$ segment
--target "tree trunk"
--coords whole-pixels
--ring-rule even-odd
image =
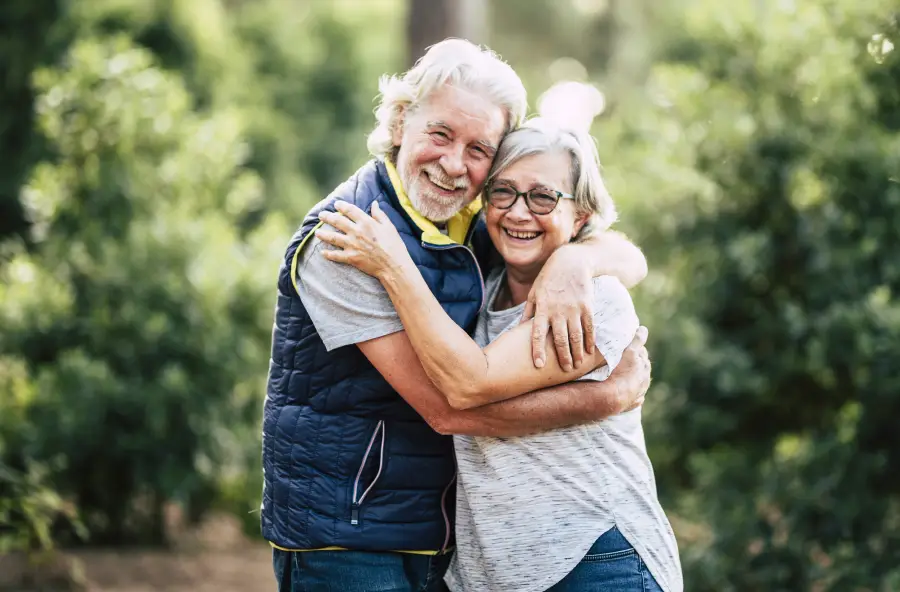
[[[448,37],[462,38],[480,44],[486,43],[486,0],[410,0],[407,25],[408,62],[410,66],[423,55],[428,47]]]

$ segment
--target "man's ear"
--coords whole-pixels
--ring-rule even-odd
[[[392,140],[393,147],[399,147],[402,142],[403,130],[407,111],[405,106],[401,106],[399,110],[397,117],[391,130]]]

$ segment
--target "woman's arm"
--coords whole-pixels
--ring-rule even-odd
[[[650,383],[650,362],[644,345],[648,333],[641,328],[627,348],[612,375],[605,381],[575,381],[536,391],[504,401],[468,410],[455,410],[427,377],[405,331],[396,333],[357,344],[361,351],[401,397],[415,409],[433,429],[442,434],[461,434],[473,436],[512,437],[539,433],[562,427],[598,421],[641,405]]]
[[[523,314],[523,321],[533,317],[532,334],[532,352],[534,364],[539,367],[545,363],[547,350],[545,337],[552,327],[554,338],[550,352],[555,349],[558,361],[566,369],[573,366],[581,369],[584,355],[593,351],[594,332],[590,299],[568,299],[559,297],[559,293],[582,294],[591,293],[592,278],[607,275],[617,277],[627,289],[635,286],[647,276],[647,263],[640,249],[619,232],[607,230],[598,232],[581,242],[564,245],[553,253],[538,275],[529,294]]]
[[[571,381],[581,377],[586,371],[605,364],[604,356],[595,348],[580,369],[564,370],[555,359],[537,369],[531,362],[531,322],[525,323],[507,332],[483,350],[445,313],[415,266],[395,228],[383,213],[374,205],[371,218],[356,207],[342,204],[339,209],[343,215],[323,213],[321,219],[339,230],[344,234],[321,230],[316,233],[319,238],[342,249],[323,251],[323,255],[331,260],[350,264],[379,279],[391,298],[412,344],[429,378],[455,409],[466,409],[515,397],[528,392]]]
[[[575,380],[583,376],[588,368],[592,369],[606,364],[603,355],[596,349],[586,357],[586,364],[580,369],[563,370],[555,358],[541,368],[536,368],[531,360],[531,320],[506,332],[482,350],[444,311],[433,295],[416,267],[409,261],[379,276],[398,313],[415,351],[432,382],[447,398],[450,405],[456,409],[467,409],[515,397],[525,393]]]

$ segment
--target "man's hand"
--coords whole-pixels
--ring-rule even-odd
[[[532,354],[535,367],[542,368],[546,362],[545,342],[548,333],[552,327],[553,341],[560,366],[566,371],[581,367],[585,353],[593,353],[594,348],[593,305],[594,296],[591,269],[585,262],[574,245],[567,245],[557,249],[542,268],[533,285],[528,297],[523,315],[523,321],[534,317],[532,333]]]
[[[651,366],[648,353],[645,346],[648,334],[647,327],[640,326],[633,340],[623,354],[620,362],[609,378],[615,381],[616,388],[622,402],[623,411],[631,411],[644,403],[645,395],[651,383]]]

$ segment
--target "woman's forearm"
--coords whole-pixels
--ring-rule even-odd
[[[506,332],[483,350],[444,311],[431,292],[418,270],[410,261],[383,274],[380,278],[394,304],[412,346],[430,380],[445,396],[449,404],[456,409],[468,409],[510,399],[532,391],[564,383],[581,377],[590,369],[598,367],[606,363],[602,352],[597,348],[585,357],[586,368],[564,370],[555,358],[543,368],[535,368],[531,360],[531,330],[530,321]]]
[[[380,279],[391,299],[408,335],[410,341],[427,374],[434,384],[447,398],[452,407],[459,408],[471,407],[472,400],[480,393],[484,393],[488,369],[487,359],[483,351],[468,334],[449,317],[432,293],[419,271],[410,261],[383,274]],[[488,400],[479,403],[485,404],[493,401]]]

